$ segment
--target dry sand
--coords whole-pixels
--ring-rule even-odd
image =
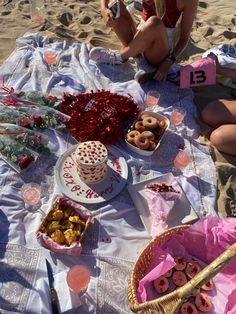
[[[99,6],[99,0],[46,0],[49,4],[45,14],[47,21],[44,25],[38,25],[31,22],[30,15],[30,4],[29,0],[0,0],[0,64],[4,61],[7,56],[15,49],[15,40],[28,31],[35,32],[39,31],[53,39],[67,39],[75,41],[89,43],[94,46],[101,46],[118,48],[120,44],[113,33],[109,29],[105,27],[100,15]],[[236,44],[236,7],[235,0],[220,1],[218,0],[209,0],[205,2],[200,1],[196,20],[194,24],[191,39],[187,48],[184,54],[184,62],[198,58],[206,50],[217,45],[225,43]]]
[[[115,49],[120,47],[119,42],[114,34],[110,29],[106,28],[100,15],[99,4],[99,0],[44,0],[48,2],[48,7],[45,13],[46,23],[39,25],[33,23],[30,18],[30,4],[29,0],[0,0],[0,63],[1,65],[15,48],[15,40],[26,32],[40,32],[44,35],[48,35],[53,40],[60,40],[67,39],[73,41],[88,43],[92,46],[103,46]],[[231,44],[236,45],[236,7],[235,0],[209,0],[199,2],[197,17],[194,23],[190,41],[183,55],[182,61],[183,65],[201,57],[202,53],[208,49],[223,44]],[[232,190],[236,192],[236,158],[221,154],[210,146],[215,163],[218,176],[218,194],[216,207],[221,212],[223,216],[236,216],[235,204],[236,202],[236,194],[232,194]],[[213,87],[199,88],[195,90],[195,102],[199,108],[206,104],[208,101],[217,97],[230,97],[231,90],[218,86],[211,86]],[[202,141],[209,146],[209,141],[203,137]],[[203,134],[208,134],[208,130],[203,128]],[[127,4],[131,1],[126,1]],[[36,2],[40,0],[33,0]]]

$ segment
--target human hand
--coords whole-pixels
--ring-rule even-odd
[[[154,76],[153,77],[154,79],[162,81],[166,80],[168,72],[172,64],[171,60],[165,59],[159,66]]]

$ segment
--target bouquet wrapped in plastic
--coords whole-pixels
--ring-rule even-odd
[[[0,140],[6,141],[7,138],[9,138],[30,149],[35,151],[40,154],[41,153],[46,154],[50,153],[50,150],[47,145],[48,143],[48,138],[47,136],[33,130],[22,127],[18,125],[6,123],[0,123]]]
[[[37,153],[29,149],[25,146],[21,144],[9,137],[1,136],[0,139],[0,157],[5,161],[14,169],[18,172],[26,168],[30,165],[37,159],[38,155]]]

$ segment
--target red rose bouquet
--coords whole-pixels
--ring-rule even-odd
[[[79,141],[97,140],[102,142],[104,144],[113,144],[120,140],[123,137],[124,131],[136,118],[139,112],[138,105],[136,104],[131,96],[125,96],[103,90],[84,94],[80,93],[76,95],[65,94],[61,102],[60,110],[65,114],[71,117],[70,121],[68,122],[68,126],[74,138]]]

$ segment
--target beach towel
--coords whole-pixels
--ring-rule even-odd
[[[47,37],[32,33],[27,33],[16,41],[16,48],[0,68],[0,83],[10,89],[17,91],[36,91],[58,97],[62,97],[65,92],[75,95],[79,92],[85,93],[94,90],[106,89],[112,92],[131,96],[138,105],[140,110],[145,109],[145,97],[148,90],[157,89],[160,93],[160,103],[158,107],[159,112],[169,118],[172,110],[172,106],[179,104],[186,109],[187,113],[182,126],[177,134],[170,129],[166,131],[157,153],[149,157],[140,156],[127,148],[125,141],[121,140],[115,146],[124,156],[129,167],[128,185],[166,173],[172,172],[174,158],[179,149],[180,145],[190,152],[194,162],[177,177],[178,181],[192,206],[198,215],[215,215],[216,183],[215,168],[208,149],[198,143],[199,129],[195,119],[196,113],[191,89],[181,89],[173,83],[150,80],[141,86],[134,80],[134,74],[137,69],[137,65],[134,59],[120,65],[97,64],[89,59],[90,45],[66,41],[50,43]],[[109,202],[98,204],[87,204],[88,208],[93,211],[95,221],[91,228],[90,237],[86,239],[79,261],[89,266],[93,271],[92,280],[86,293],[82,298],[83,305],[78,309],[80,313],[94,312],[99,313],[129,313],[129,306],[125,289],[130,271],[137,254],[146,244],[150,237],[144,227],[126,188],[124,188],[121,193]],[[47,159],[38,159],[33,170],[24,172],[20,177],[0,158],[0,200],[1,210],[9,222],[3,226],[8,237],[4,241],[32,248],[39,248],[35,233],[42,219],[45,215],[55,194],[62,194],[54,177],[54,168],[57,160],[68,148],[77,143],[68,133],[62,134],[50,129],[45,131],[49,139],[48,147],[52,153]],[[28,299],[27,308],[28,313],[34,313],[36,299],[38,312],[42,314],[47,314],[50,304],[46,274],[45,261],[43,257],[38,264],[36,277],[34,283],[35,290],[32,290]],[[20,192],[23,182],[29,182],[33,180],[40,184],[42,188],[42,195],[41,202],[38,207],[31,211],[23,203]],[[67,268],[75,262],[70,256],[53,258],[53,255],[48,257],[54,266],[56,284],[65,277]],[[70,293],[65,285],[57,284],[60,300],[61,310],[65,312],[76,306],[70,297]],[[57,53],[57,61],[55,70],[50,69],[43,57],[43,52],[49,47],[55,49]],[[45,250],[40,249],[41,254],[45,257]]]

